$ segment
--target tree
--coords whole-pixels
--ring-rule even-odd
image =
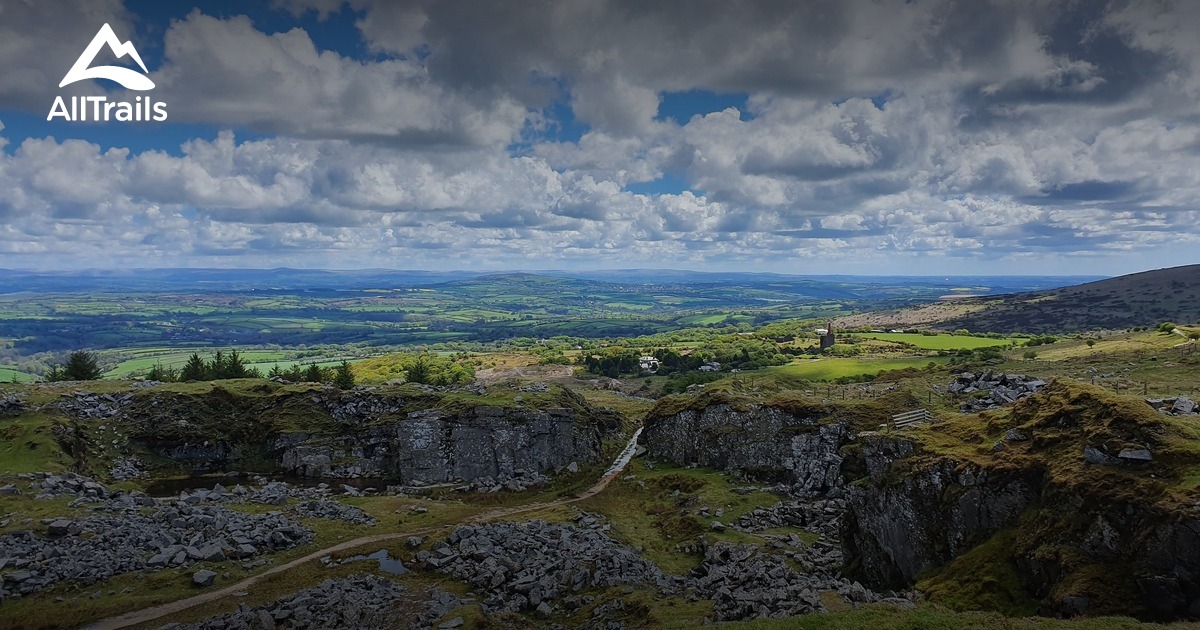
[[[419,355],[406,372],[406,379],[408,382],[425,384],[429,382],[430,372],[428,361],[424,355]]]
[[[322,369],[316,364],[314,363],[309,365],[307,369],[304,372],[303,380],[307,382],[324,382],[324,374]]]
[[[98,365],[96,358],[93,354],[83,351],[75,351],[70,354],[62,372],[64,380],[78,380],[83,381],[100,379],[102,373]]]
[[[268,378],[283,378],[284,372],[276,362],[271,369],[268,374]]]
[[[225,363],[224,371],[218,378],[230,379],[241,378],[245,378],[249,376],[244,363],[236,349],[232,349]]]
[[[1200,331],[1193,331],[1188,333],[1187,338],[1194,341],[1200,340]]]
[[[44,379],[48,382],[53,382],[67,380],[63,377],[62,370],[56,365],[49,368],[44,375]]]
[[[355,379],[349,363],[345,359],[335,368],[334,385],[340,389],[350,389],[354,387]]]
[[[1169,322],[1162,322],[1157,328],[1160,332],[1167,333],[1171,333],[1176,329],[1176,324]]]
[[[1089,339],[1087,342],[1088,347],[1090,348],[1095,346],[1096,342],[1095,340]]]
[[[213,380],[223,378],[227,368],[227,361],[223,352],[218,350],[214,355],[211,361],[208,363],[206,371],[206,379],[199,380]]]
[[[157,362],[148,372],[145,378],[150,381],[169,382],[173,382],[179,380],[179,373],[174,367],[164,367],[161,363]]]
[[[181,371],[179,377],[181,381],[200,381],[207,380],[208,374],[208,368],[204,361],[195,351],[189,358],[187,362]]]

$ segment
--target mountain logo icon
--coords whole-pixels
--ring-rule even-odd
[[[107,79],[118,83],[130,90],[143,91],[153,89],[156,85],[146,76],[128,68],[108,65],[89,67],[105,44],[119,58],[129,55],[141,68],[143,72],[149,73],[132,42],[121,42],[109,24],[105,23],[59,84],[60,88],[79,81],[89,79]]]

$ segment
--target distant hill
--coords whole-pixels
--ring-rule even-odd
[[[1036,333],[1115,329],[1155,325],[1161,322],[1193,323],[1200,320],[1200,264],[1144,272],[1055,289],[988,297],[948,300],[920,306],[852,315],[838,319],[834,324],[841,327],[926,327],[947,330],[964,329],[981,332],[1025,332]]]

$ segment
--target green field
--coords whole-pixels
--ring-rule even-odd
[[[320,360],[307,359],[299,360],[288,360],[270,361],[250,363],[246,365],[247,369],[257,369],[264,375],[268,374],[274,366],[278,365],[283,370],[290,369],[292,366],[297,365],[304,367],[314,363],[323,368],[339,366],[343,358],[327,359],[323,358]],[[347,357],[345,360],[352,364],[363,360],[363,358],[351,358]]]
[[[180,350],[163,348],[150,350],[134,352],[134,357],[120,362],[117,366],[105,373],[107,378],[126,378],[143,374],[150,370],[156,363],[161,363],[163,367],[179,369],[183,367],[192,353],[197,352],[207,361],[217,349],[205,348]],[[267,364],[269,369],[271,362],[284,359],[284,353],[276,351],[238,351],[245,364]]]
[[[32,375],[19,371],[11,367],[0,367],[0,382],[28,382],[35,380]]]
[[[885,341],[908,343],[922,349],[939,350],[973,349],[996,346],[1006,346],[1011,343],[1012,339],[999,339],[978,337],[963,335],[955,335],[941,334],[933,336],[916,333],[855,333],[854,336]]]
[[[877,359],[857,358],[836,358],[809,360],[803,360],[782,366],[767,368],[770,372],[789,377],[812,381],[825,381],[867,374],[874,375],[887,370],[896,370],[910,368],[923,368],[932,362],[940,364],[946,362],[947,358],[914,357]]]

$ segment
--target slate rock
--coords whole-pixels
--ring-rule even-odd
[[[193,584],[203,587],[207,587],[212,585],[217,575],[214,571],[203,569],[193,573]]]

